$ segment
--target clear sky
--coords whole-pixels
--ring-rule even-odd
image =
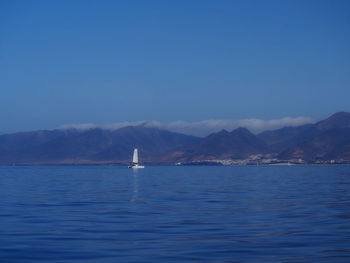
[[[104,124],[126,121],[153,120],[168,122],[180,120],[191,122],[212,119],[223,119],[232,120],[254,118],[266,120],[287,117],[304,116],[314,118],[322,118],[337,111],[350,111],[350,1],[294,0],[287,1],[213,0],[133,1],[23,0],[2,0],[0,7],[0,133],[7,132],[54,128],[60,125],[86,123]]]

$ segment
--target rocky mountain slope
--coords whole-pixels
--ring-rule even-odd
[[[243,159],[253,154],[268,153],[268,147],[264,142],[245,128],[239,128],[230,132],[223,130],[217,133],[213,133],[194,144],[184,149],[175,156],[175,159],[179,161],[194,161],[216,159]]]
[[[139,148],[140,155],[144,161],[152,161],[157,159],[161,155],[179,147],[188,146],[200,140],[199,138],[195,137],[167,131],[139,126],[131,126],[115,130],[96,129],[82,130],[71,129],[67,130],[38,131],[10,134],[0,136],[0,164],[25,163],[61,163],[104,162],[112,161],[121,162],[125,162],[130,161],[134,147]]]
[[[139,148],[140,157],[144,162],[159,163],[172,163],[180,161],[188,162],[193,161],[227,159],[244,159],[257,154],[273,156],[281,160],[301,159],[312,162],[318,160],[350,160],[350,113],[339,112],[326,119],[314,124],[310,124],[297,127],[287,127],[272,131],[266,131],[256,135],[244,128],[239,128],[230,132],[225,130],[211,134],[205,138],[201,138],[158,129],[141,126],[132,126],[121,128],[116,130],[98,129],[79,130],[75,129],[60,129],[48,131],[37,131],[0,135],[0,164],[29,164],[62,163],[88,163],[129,162],[134,148]]]

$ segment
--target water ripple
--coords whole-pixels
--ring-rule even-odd
[[[0,253],[2,262],[178,262],[331,262],[350,262],[350,167],[154,167],[149,167],[136,173],[123,167],[111,166],[44,166],[40,167],[0,167],[1,202],[0,207]]]

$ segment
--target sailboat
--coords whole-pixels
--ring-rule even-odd
[[[133,154],[133,158],[132,162],[130,166],[127,167],[129,168],[133,168],[137,169],[140,168],[144,168],[144,166],[140,165],[139,166],[138,155],[138,150],[139,149],[135,148]]]

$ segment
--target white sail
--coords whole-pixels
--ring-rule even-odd
[[[133,158],[132,162],[130,166],[127,167],[130,168],[144,168],[144,166],[140,165],[139,166],[138,154],[138,150],[139,149],[135,148],[133,154]]]
[[[132,160],[133,164],[138,164],[138,149],[136,148],[134,149],[133,158],[133,162]]]

